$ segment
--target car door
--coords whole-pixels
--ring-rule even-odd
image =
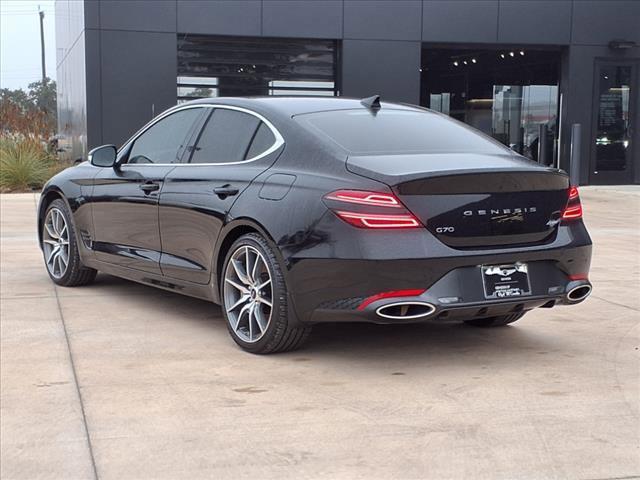
[[[227,106],[216,106],[209,115],[182,163],[168,174],[160,198],[159,214],[162,243],[161,270],[165,276],[203,284],[209,283],[216,241],[232,205],[254,179],[272,165],[281,151],[284,141],[275,127],[262,116],[244,109]]]
[[[101,261],[160,275],[159,263],[161,248],[158,217],[158,200],[165,177],[175,166],[184,152],[188,139],[204,113],[204,108],[185,108],[165,115],[145,129],[119,152],[117,168],[104,168],[95,178],[91,201],[92,205],[94,228],[92,243],[96,259]]]

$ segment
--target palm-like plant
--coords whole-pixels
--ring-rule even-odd
[[[34,139],[19,136],[3,135],[0,139],[0,191],[15,191],[28,190],[41,187],[54,172],[56,166],[51,156],[40,142]]]

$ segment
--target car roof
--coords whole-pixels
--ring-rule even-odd
[[[359,98],[316,96],[262,96],[258,97],[218,97],[195,100],[179,104],[181,105],[216,104],[242,107],[266,113],[273,113],[290,117],[302,114],[326,111],[352,109],[366,109]],[[399,103],[380,101],[381,108],[390,108],[415,111],[425,111],[420,107]]]

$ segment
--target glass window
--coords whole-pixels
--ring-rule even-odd
[[[421,104],[451,116],[480,130],[521,154],[544,164],[557,164],[558,115],[560,52],[555,49],[542,50],[518,48],[492,50],[433,48],[426,46],[422,53],[421,86]]]
[[[128,164],[169,164],[179,161],[181,153],[187,140],[187,134],[203,110],[200,108],[191,108],[176,112],[164,118],[156,123],[139,136],[134,142],[129,154]]]
[[[336,40],[266,38],[180,34],[178,38],[178,60],[177,93],[179,102],[202,97],[264,95],[325,95],[334,96],[339,94],[336,71],[338,49]]]
[[[384,107],[375,114],[365,110],[341,110],[298,115],[296,119],[328,137],[347,151],[357,154],[386,154],[435,153],[439,152],[454,153],[504,153],[505,148],[490,139],[479,134],[459,123],[435,113],[385,109]]]
[[[275,143],[276,139],[272,131],[265,123],[261,123],[257,131],[249,149],[246,155],[246,159],[254,158],[269,149]]]
[[[260,123],[259,119],[253,115],[234,110],[217,108],[208,119],[199,137],[191,158],[191,163],[221,163],[236,162],[244,160]]]
[[[628,168],[630,157],[630,144],[631,138],[630,117],[631,80],[632,66],[610,65],[599,65],[597,126],[596,139],[596,166],[595,171],[623,171]]]

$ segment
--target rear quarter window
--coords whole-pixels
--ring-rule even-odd
[[[216,108],[209,117],[202,131],[192,154],[191,163],[231,163],[243,161],[261,121],[255,116],[234,110],[220,108]]]
[[[246,155],[246,159],[252,159],[262,154],[272,147],[276,141],[276,139],[273,133],[267,125],[263,122],[261,122],[254,136],[248,151]]]
[[[376,113],[365,110],[339,110],[297,115],[294,119],[317,134],[328,139],[345,150],[355,155],[380,154],[446,153],[475,153],[496,154],[510,152],[507,148],[487,137],[460,123],[436,113],[387,109],[383,108]]]

